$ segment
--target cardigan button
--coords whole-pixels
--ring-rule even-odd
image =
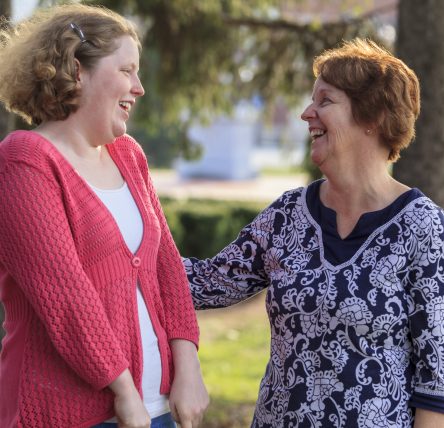
[[[141,259],[138,257],[134,257],[131,262],[134,268],[135,267],[139,267],[141,264]]]

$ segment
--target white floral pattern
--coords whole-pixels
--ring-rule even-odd
[[[412,428],[413,416],[408,403],[417,393],[444,404],[444,212],[425,196],[411,202],[387,223],[375,230],[350,260],[335,266],[324,258],[321,229],[308,212],[305,197],[306,189],[300,188],[286,193],[243,229],[236,240],[213,258],[205,260],[184,259],[196,308],[201,309],[228,306],[245,299],[266,288],[266,304],[271,326],[271,357],[262,380],[252,427],[345,428]]]

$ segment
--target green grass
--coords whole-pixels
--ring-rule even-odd
[[[258,391],[260,380],[264,373],[269,353],[269,331],[268,322],[265,311],[263,294],[247,302],[227,309],[198,312],[201,337],[199,355],[205,382],[211,397],[211,403],[205,417],[203,426],[207,428],[245,428],[250,426]]]
[[[306,171],[302,165],[293,165],[295,166],[264,167],[260,170],[260,174],[265,177],[269,176],[273,177],[286,176],[291,176],[295,175],[306,174]]]

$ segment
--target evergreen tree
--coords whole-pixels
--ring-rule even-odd
[[[372,22],[368,16],[360,16],[358,10],[352,12],[348,19],[330,23],[311,22],[301,23],[285,15],[285,2],[274,0],[215,0],[209,1],[193,0],[89,0],[84,3],[103,5],[126,15],[136,17],[143,32],[142,40],[141,77],[147,93],[136,111],[136,122],[146,130],[158,132],[159,128],[172,135],[187,150],[186,127],[195,119],[206,121],[216,114],[230,112],[239,100],[259,96],[268,107],[276,97],[283,97],[289,107],[294,106],[311,88],[313,82],[311,67],[313,57],[324,49],[332,47],[342,40],[357,36],[377,38]],[[295,5],[305,0],[286,2]],[[343,2],[348,7],[350,2]]]

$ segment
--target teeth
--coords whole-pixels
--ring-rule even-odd
[[[131,109],[131,103],[129,102],[122,101],[124,102],[119,102],[119,105],[124,109],[129,112]]]
[[[317,138],[316,137],[324,135],[326,131],[319,129],[314,129],[310,132],[310,136],[313,138]]]

